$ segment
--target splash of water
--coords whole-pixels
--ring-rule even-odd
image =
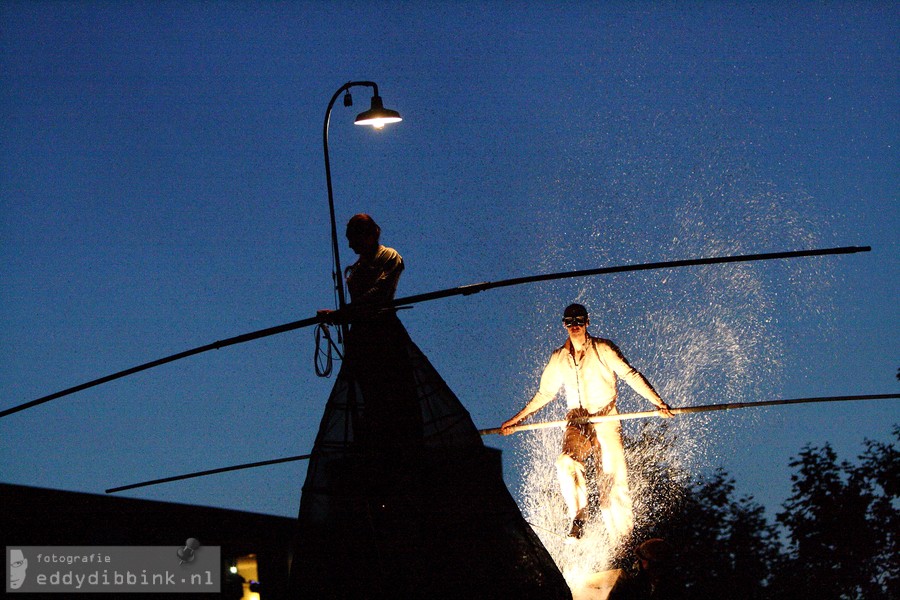
[[[546,214],[543,265],[544,270],[788,249],[810,248],[820,241],[821,213],[801,190],[782,191],[758,177],[737,143],[698,135],[682,138],[677,124],[666,131],[639,132],[651,141],[642,147],[622,148],[617,160],[574,166],[547,186],[546,193],[559,202]],[[582,302],[591,311],[591,335],[612,338],[671,406],[691,406],[757,399],[778,388],[784,342],[778,327],[779,317],[808,310],[810,281],[822,286],[828,280],[809,262],[770,265],[743,264],[644,273],[622,278],[591,278],[569,286],[542,289],[533,301],[546,328],[535,332],[534,353],[525,372],[535,382],[549,353],[548,339],[561,344],[565,336],[558,324],[560,309],[570,302]],[[520,440],[521,509],[575,590],[588,574],[610,568],[613,553],[600,519],[589,522],[584,539],[574,545],[563,543],[568,524],[553,465],[562,443],[560,430],[541,430]],[[705,465],[716,465],[719,441],[742,429],[755,426],[758,416],[749,411],[725,420],[711,413],[670,421],[666,434],[672,443],[663,456],[639,454],[633,445],[627,451],[637,527],[663,518],[676,496],[663,493],[649,499],[640,464],[662,460],[668,464],[672,483],[678,484]],[[651,409],[647,402],[625,386],[620,388],[620,413]],[[622,424],[625,437],[665,435],[632,421]],[[540,412],[542,420],[564,419],[565,403],[559,400]],[[702,130],[704,124],[693,121],[679,126]],[[657,151],[642,156],[648,145]],[[579,230],[590,223],[589,234]]]

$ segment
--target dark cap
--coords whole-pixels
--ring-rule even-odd
[[[588,313],[586,308],[580,304],[569,304],[564,311],[563,318],[570,317],[575,317],[579,316],[588,317]]]

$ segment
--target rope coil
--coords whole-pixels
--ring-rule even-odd
[[[315,338],[314,367],[317,376],[326,378],[330,377],[333,370],[333,352],[337,353],[338,361],[343,358],[341,353],[332,339],[329,327],[326,323],[318,323],[315,329]],[[326,344],[324,350],[322,347],[322,341],[324,337]]]

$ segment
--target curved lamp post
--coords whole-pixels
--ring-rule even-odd
[[[338,298],[338,308],[343,309],[346,304],[342,272],[339,255],[339,248],[335,216],[328,143],[328,135],[331,111],[338,97],[344,92],[344,106],[352,106],[352,98],[349,92],[350,88],[357,86],[371,87],[373,91],[370,109],[359,114],[355,120],[356,125],[369,125],[377,129],[383,128],[385,124],[398,122],[402,120],[398,112],[384,108],[376,83],[369,81],[352,81],[343,85],[335,92],[328,105],[325,116],[323,130],[323,142],[331,227],[332,247],[334,262],[334,282]],[[342,334],[346,333],[343,323],[340,328]]]

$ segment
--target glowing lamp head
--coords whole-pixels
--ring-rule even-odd
[[[355,125],[368,125],[380,130],[387,124],[398,122],[402,120],[399,113],[396,111],[384,108],[382,100],[378,94],[372,97],[370,109],[358,115],[355,121]]]

